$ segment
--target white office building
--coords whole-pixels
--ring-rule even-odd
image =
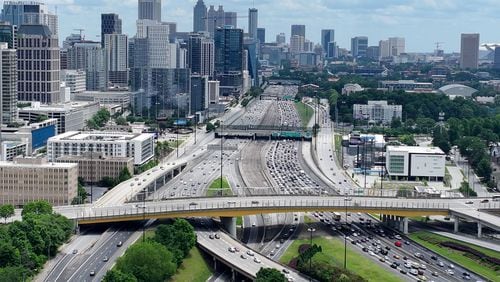
[[[80,156],[87,152],[97,152],[102,153],[106,157],[128,158],[132,157],[134,160],[134,165],[142,165],[154,157],[154,134],[139,134],[123,132],[98,132],[100,131],[86,132],[72,131],[52,137],[48,140],[47,149],[47,154],[49,161],[54,161],[59,158],[65,156]]]
[[[400,80],[396,81],[382,81],[379,83],[381,88],[387,89],[387,90],[391,91],[395,91],[402,90],[406,92],[432,92],[434,87],[432,83],[422,82],[417,82],[413,80]]]
[[[368,104],[354,104],[353,109],[353,116],[354,120],[366,120],[371,123],[380,123],[387,124],[392,122],[392,120],[397,118],[402,119],[402,105],[388,105],[387,101],[368,101]]]
[[[208,98],[207,100],[209,104],[217,104],[219,103],[220,89],[220,82],[218,81],[208,81]]]
[[[443,181],[445,174],[445,153],[440,148],[436,147],[401,146],[388,146],[386,150],[386,170],[391,179],[398,179],[419,180],[425,179],[431,181]]]
[[[65,82],[66,86],[70,88],[70,92],[72,95],[76,93],[81,93],[85,91],[86,91],[86,72],[83,70],[61,70],[61,81]]]

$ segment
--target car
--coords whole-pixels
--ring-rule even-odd
[[[481,203],[489,203],[489,200],[488,199],[484,199],[479,202]]]
[[[120,240],[117,244],[117,247],[121,247],[123,244],[122,240],[121,242]]]
[[[195,202],[192,202],[188,205],[193,206],[195,206],[199,204]]]
[[[220,239],[220,236],[217,232],[215,235],[215,239]]]
[[[407,262],[407,263],[404,264],[404,267],[410,269],[411,268],[411,264]]]
[[[474,204],[474,202],[472,201],[466,201],[465,204]]]
[[[449,266],[450,269],[454,269],[456,267],[454,265],[450,263]]]
[[[440,260],[437,264],[438,266],[443,267],[444,267],[444,263],[441,261]]]
[[[415,269],[411,269],[410,271],[410,275],[411,274],[415,276],[419,275],[418,274],[418,271]]]
[[[214,239],[215,238],[214,234],[210,234],[209,237],[209,239]]]
[[[234,253],[235,253],[235,248],[233,247],[229,247],[228,250],[229,252]]]
[[[395,254],[393,256],[394,259],[400,259],[400,256]]]
[[[445,272],[448,274],[453,276],[454,274],[454,273],[451,269],[447,269]]]
[[[246,254],[241,254],[240,258],[242,259],[246,259],[248,258],[244,255]]]
[[[103,261],[104,262],[108,262],[109,260],[110,259],[106,256],[104,256]]]
[[[400,273],[406,275],[407,273],[407,271],[403,269],[402,270],[401,268]]]
[[[372,256],[373,256],[377,255],[372,251],[371,251],[368,253]]]
[[[76,250],[75,248],[72,252],[73,254],[77,254],[78,252],[77,248]]]
[[[259,258],[255,257],[253,261],[256,263],[261,263],[261,260]]]
[[[379,261],[384,263],[385,261],[385,259],[381,257],[380,259],[379,257]]]
[[[437,260],[437,256],[433,255],[431,257],[432,260]]]
[[[289,274],[291,272],[289,270],[284,268],[283,270],[282,268],[282,272],[286,274]]]
[[[95,271],[90,271],[90,276],[95,276]]]
[[[469,276],[471,275],[467,272],[463,272],[462,275],[465,276]]]
[[[406,244],[404,245],[410,245],[410,242],[408,241],[403,242]]]
[[[390,266],[391,268],[396,269],[398,266],[394,263],[393,262]]]
[[[249,256],[254,256],[255,255],[253,251],[249,250],[245,253]]]
[[[438,277],[439,276],[437,272],[432,272],[431,275],[435,277]]]

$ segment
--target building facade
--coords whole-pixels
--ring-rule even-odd
[[[214,41],[203,34],[197,33],[190,34],[187,49],[187,63],[192,73],[204,76],[208,76],[213,77],[214,73]]]
[[[122,21],[119,17],[119,15],[112,13],[108,13],[110,14],[101,14],[101,44],[104,49],[105,45],[105,35],[110,34],[121,34],[122,32]]]
[[[47,104],[56,103],[60,101],[60,53],[57,36],[53,35],[47,26],[41,25],[22,25],[18,31],[18,47],[17,51],[18,65],[18,100],[23,101],[38,101]]]
[[[62,70],[61,73],[61,80],[66,83],[66,86],[70,88],[70,92],[71,94],[80,93],[86,91],[86,72],[83,70]]]
[[[257,39],[258,18],[258,10],[254,8],[250,8],[249,10],[248,17],[248,37],[253,39]]]
[[[351,55],[356,58],[359,57],[366,57],[367,55],[368,41],[368,37],[364,36],[359,36],[351,39]]]
[[[104,90],[106,87],[105,55],[104,50],[99,42],[89,42],[82,41],[73,44],[68,50],[67,57],[68,55],[67,68],[73,70],[84,70],[86,74],[86,86],[87,90]]]
[[[81,177],[87,183],[98,183],[107,177],[114,179],[118,178],[120,174],[124,169],[128,170],[131,175],[134,171],[134,162],[133,158],[112,158],[106,157],[101,153],[88,153],[81,156],[64,156],[56,160],[56,163],[76,163],[78,166],[78,177]]]
[[[445,155],[443,151],[436,147],[401,146],[388,146],[386,150],[386,170],[391,179],[401,179],[416,180],[417,178],[420,180],[425,179],[431,181],[443,181],[445,174]]]
[[[154,134],[138,134],[123,132],[100,132],[96,131],[90,132],[84,132],[70,131],[48,139],[47,150],[48,161],[55,161],[59,158],[65,156],[81,156],[88,152],[93,152],[102,153],[104,157],[115,158],[133,158],[135,165],[142,165],[154,157]]]
[[[15,158],[13,162],[0,162],[0,192],[2,196],[0,199],[0,204],[11,204],[17,207],[20,207],[30,202],[44,200],[55,206],[70,205],[73,198],[77,196],[78,176],[78,164],[48,163],[43,159],[27,158]]]
[[[14,122],[18,117],[18,110],[17,105],[18,97],[17,86],[18,81],[17,64],[17,55],[16,50],[8,48],[8,43],[0,43],[0,118],[0,124],[8,124]]]
[[[104,41],[105,62],[106,74],[106,85],[114,85],[124,87],[128,86],[129,79],[128,70],[129,67],[128,62],[128,36],[124,34],[106,34]]]
[[[402,119],[402,105],[388,105],[387,101],[368,101],[368,104],[353,104],[353,116],[354,120],[366,120],[370,122],[377,123],[388,124],[397,118]]]
[[[238,92],[241,90],[243,82],[244,59],[243,52],[243,30],[229,27],[219,28],[216,30],[214,43],[215,45],[215,75],[218,80],[221,81],[221,87],[225,89],[225,94],[228,95],[232,93]]]
[[[193,32],[206,32],[207,30],[207,8],[203,1],[204,0],[198,0],[196,4],[193,9]]]
[[[461,34],[461,41],[460,64],[460,69],[478,69],[479,53],[480,35],[476,33],[474,34]]]
[[[162,1],[160,0],[138,0],[138,18],[139,20],[146,19],[161,22],[161,7]]]
[[[321,43],[323,50],[324,54],[326,54],[326,58],[331,58],[327,55],[332,53],[330,52],[329,51],[329,43],[331,42],[335,42],[335,33],[334,29],[325,29],[321,31]]]
[[[19,26],[28,24],[29,25],[44,25],[48,27],[53,35],[58,36],[58,16],[49,12],[48,7],[44,3],[32,1],[4,1],[4,5],[2,10],[1,19],[3,21],[9,22],[12,25]]]

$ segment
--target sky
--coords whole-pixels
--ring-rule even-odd
[[[206,6],[224,4],[224,10],[237,12],[241,16],[247,16],[250,6],[259,9],[259,27],[266,27],[266,40],[270,42],[275,41],[275,35],[281,32],[285,32],[288,42],[291,24],[306,24],[306,38],[314,42],[319,42],[321,29],[335,29],[335,39],[341,47],[350,48],[350,38],[357,36],[368,36],[370,45],[378,45],[379,40],[397,36],[406,38],[406,52],[429,52],[435,49],[435,42],[441,42],[445,52],[460,51],[460,33],[481,33],[481,43],[491,43],[500,42],[500,0],[294,0],[204,0]],[[123,20],[123,32],[131,36],[135,34],[135,22],[137,18],[137,0],[37,0],[49,5],[51,11],[56,11],[59,16],[60,42],[71,33],[78,33],[72,29],[85,29],[86,39],[99,41],[100,27],[100,13],[118,13]],[[178,22],[178,31],[191,31],[193,7],[197,0],[163,0],[162,15],[163,21]],[[238,27],[247,30],[248,18],[238,18]]]

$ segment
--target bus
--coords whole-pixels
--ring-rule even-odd
[[[492,201],[496,201],[494,202],[499,201],[500,201],[500,195],[496,195],[492,196]]]
[[[333,218],[335,221],[339,221],[341,220],[341,216],[340,213],[334,212],[333,214]]]

